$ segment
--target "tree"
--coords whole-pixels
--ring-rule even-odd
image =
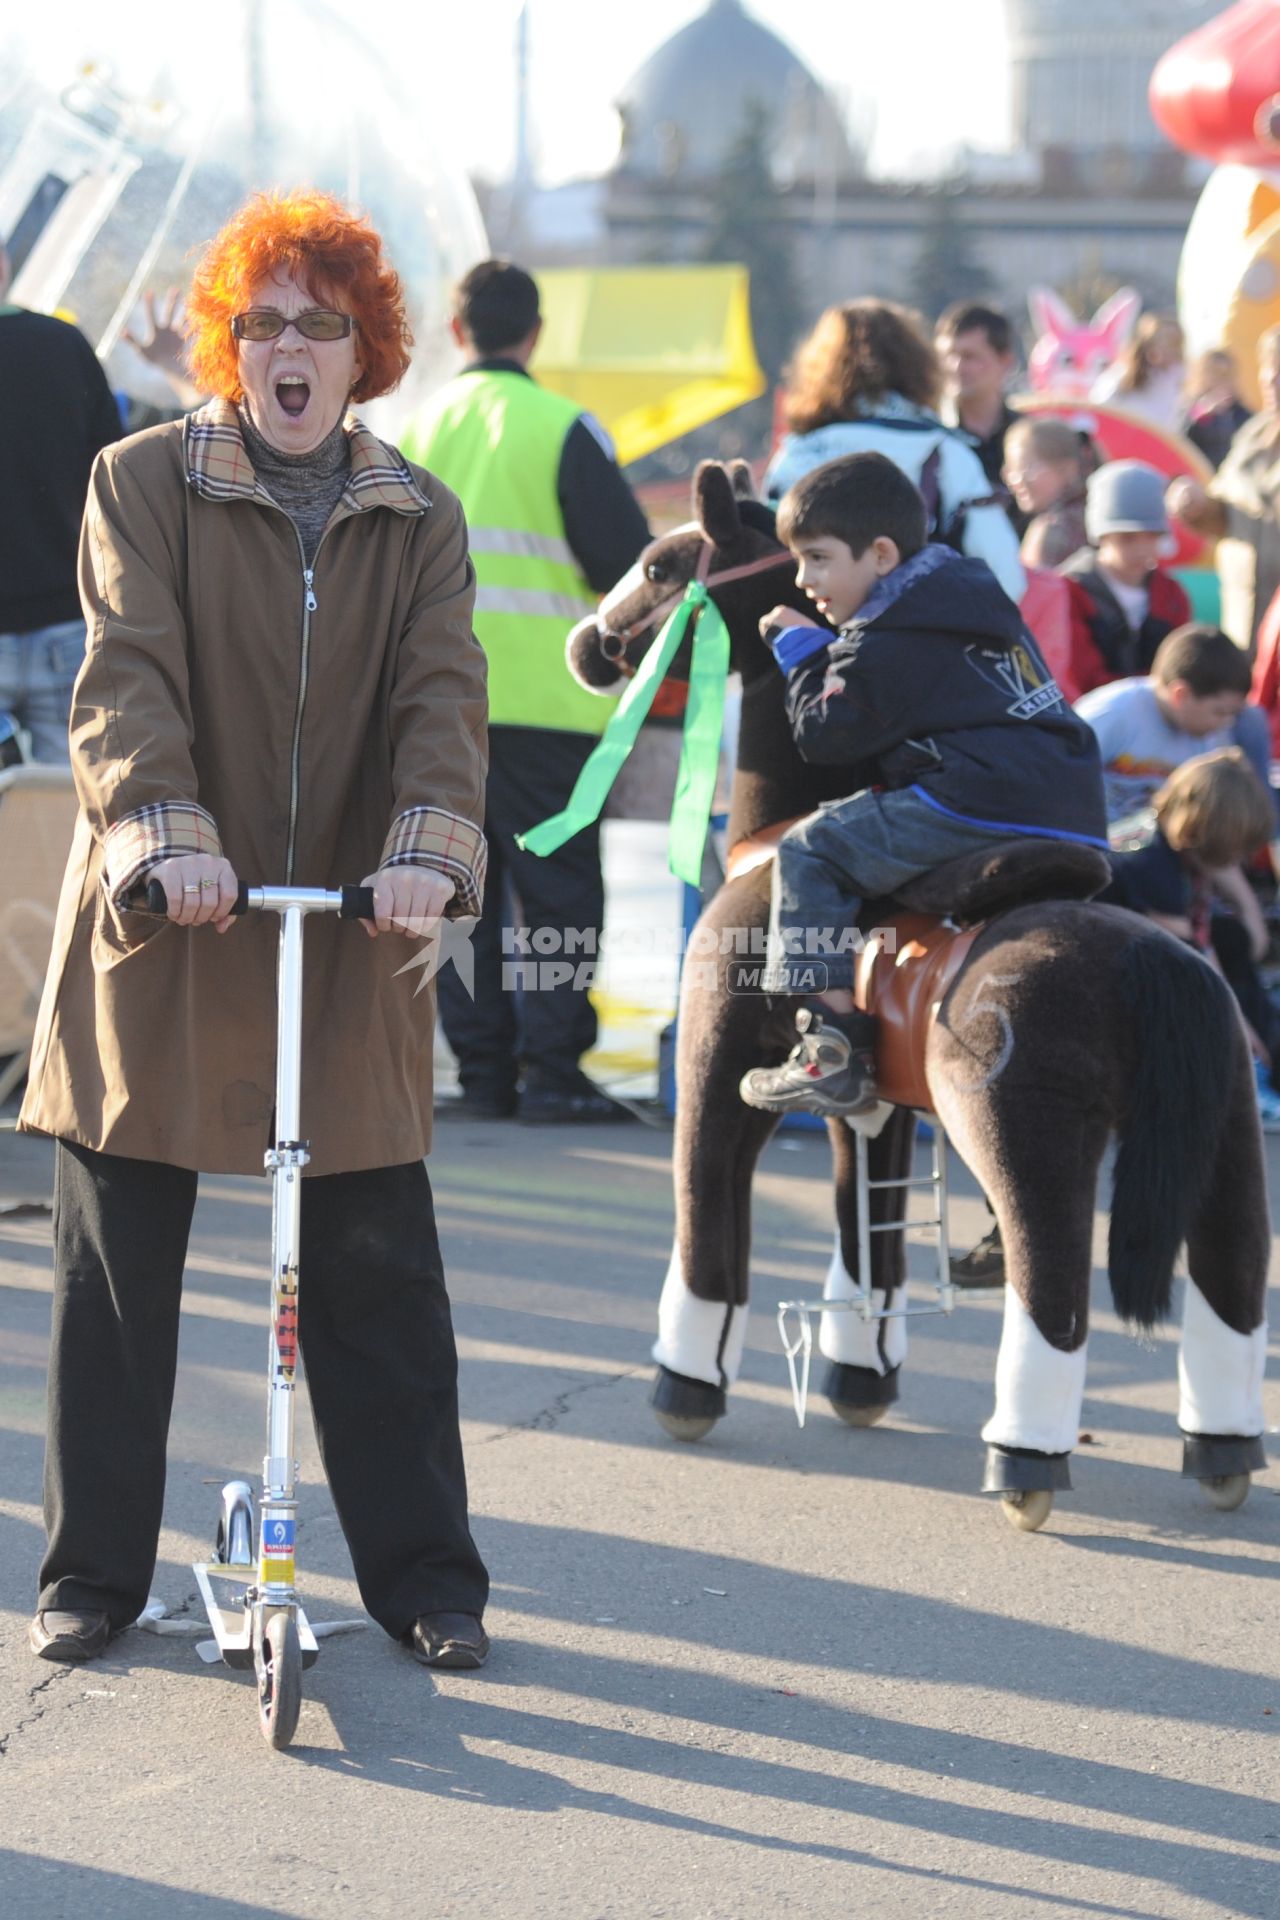
[[[927,216],[921,230],[920,250],[909,277],[909,299],[932,322],[953,302],[978,298],[993,291],[996,281],[976,253],[970,229],[957,216],[957,183],[944,182],[927,192]]]
[[[774,179],[769,160],[770,117],[763,105],[750,104],[740,131],[727,150],[710,189],[710,219],[701,257],[709,263],[742,263],[749,271],[752,327],[758,357],[771,385],[778,381],[801,328],[803,311],[786,202]]]

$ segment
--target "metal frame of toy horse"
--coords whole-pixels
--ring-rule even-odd
[[[777,1314],[778,1329],[787,1363],[798,1426],[805,1427],[813,1343],[813,1315],[836,1312],[854,1312],[865,1322],[954,1312],[957,1291],[950,1277],[948,1216],[947,1137],[937,1119],[930,1117],[932,1166],[928,1175],[911,1174],[899,1179],[873,1180],[869,1177],[868,1135],[863,1129],[854,1127],[858,1214],[857,1227],[859,1276],[871,1274],[871,1234],[923,1229],[930,1234],[937,1263],[936,1304],[875,1307],[873,1292],[866,1279],[860,1279],[852,1295],[840,1300],[789,1300],[778,1302]],[[890,1189],[904,1190],[902,1213],[891,1221],[871,1222],[870,1193]],[[909,1218],[910,1192],[921,1188],[933,1192],[934,1211],[923,1219]],[[798,1327],[793,1339],[788,1328],[788,1315],[795,1313]]]

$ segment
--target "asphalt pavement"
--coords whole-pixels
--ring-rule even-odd
[[[729,1920],[755,1915],[1171,1920],[1280,1914],[1276,1593],[1280,1474],[1259,1475],[1242,1511],[1219,1515],[1179,1472],[1173,1336],[1142,1343],[1118,1327],[1100,1275],[1077,1481],[1040,1535],[1019,1535],[977,1491],[1001,1310],[993,1294],[916,1323],[900,1402],[876,1431],[847,1430],[820,1402],[797,1430],[772,1313],[779,1296],[821,1288],[832,1223],[825,1137],[785,1135],[768,1149],[757,1184],[756,1313],[729,1418],[694,1448],[664,1440],[647,1405],[654,1312],[671,1236],[670,1135],[657,1127],[532,1130],[503,1123],[441,1127],[431,1165],[455,1310],[475,1532],[493,1573],[492,1659],[481,1674],[430,1675],[374,1628],[323,1642],[291,1750],[273,1754],[258,1735],[251,1679],[199,1660],[195,1636],[129,1632],[87,1668],[39,1664],[24,1642],[41,1542],[40,1483],[50,1278],[48,1145],[0,1135],[0,1205],[31,1204],[0,1213],[0,1912],[14,1920],[219,1920],[262,1915],[371,1920]],[[260,1471],[269,1191],[262,1180],[206,1180],[191,1252],[157,1596],[179,1621],[199,1614],[190,1561],[208,1556],[222,1481]],[[349,1564],[304,1417],[298,1578],[316,1620],[359,1615]],[[984,1214],[967,1178],[957,1173],[952,1239],[963,1247],[983,1231]]]

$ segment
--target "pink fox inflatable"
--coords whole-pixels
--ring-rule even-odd
[[[1141,308],[1141,296],[1131,288],[1122,288],[1106,301],[1087,324],[1081,323],[1054,291],[1038,286],[1029,293],[1029,309],[1038,337],[1029,359],[1029,375],[1032,388],[1062,396],[1088,397],[1096,379],[1119,357],[1132,332]]]

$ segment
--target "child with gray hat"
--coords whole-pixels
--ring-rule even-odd
[[[1164,502],[1165,477],[1145,462],[1129,460],[1104,463],[1087,479],[1085,521],[1088,544],[1056,569],[1068,582],[1071,601],[1071,680],[1084,693],[1114,680],[1146,674],[1165,635],[1192,619],[1189,599],[1183,588],[1156,564],[1173,548]]]

